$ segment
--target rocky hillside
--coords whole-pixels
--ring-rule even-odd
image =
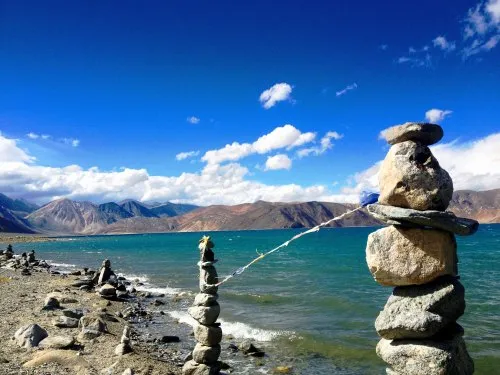
[[[29,233],[33,233],[35,232],[24,218],[24,217],[38,208],[39,207],[21,199],[12,199],[5,195],[0,193],[0,232]]]
[[[493,190],[477,192],[478,191],[464,190],[455,192],[451,203],[450,204],[449,210],[453,211],[457,216],[472,218],[482,223],[500,223],[500,189],[495,189]]]

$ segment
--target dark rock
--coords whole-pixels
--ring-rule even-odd
[[[30,324],[20,328],[15,332],[14,336],[16,343],[20,346],[28,349],[37,346],[39,343],[41,341],[48,336],[48,332],[37,324]]]
[[[64,309],[63,311],[62,309],[62,314],[67,317],[76,319],[80,319],[85,313],[86,312],[82,309]]]
[[[479,227],[479,223],[475,220],[464,218],[458,218],[451,212],[447,212],[431,210],[422,211],[385,205],[373,204],[367,206],[368,211],[376,218],[383,221],[389,225],[422,226],[429,227],[443,230],[454,233],[458,235],[471,235],[475,233]]]
[[[161,337],[160,342],[165,343],[173,343],[180,342],[180,338],[177,336],[172,336],[166,335]]]
[[[245,354],[257,357],[261,357],[265,355],[265,352],[256,347],[251,341],[247,340],[241,343],[238,347],[239,350]]]
[[[53,325],[59,328],[77,328],[78,326],[78,319],[72,318],[65,316],[59,316],[52,321]]]
[[[42,309],[45,310],[51,310],[58,309],[60,308],[60,304],[58,300],[54,297],[47,297],[45,300],[44,305]]]

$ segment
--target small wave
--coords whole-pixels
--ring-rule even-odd
[[[271,341],[277,337],[294,335],[294,332],[282,331],[276,331],[260,329],[252,327],[250,325],[240,322],[229,322],[219,318],[224,335],[230,335],[236,338],[251,339],[263,342]],[[199,323],[186,312],[182,311],[171,311],[167,313],[173,318],[177,319],[180,323],[187,324],[193,327]]]
[[[78,267],[78,266],[74,264],[60,263],[56,263],[49,260],[47,260],[47,263],[54,267],[63,268],[69,268],[73,269]]]
[[[127,274],[123,273],[117,273],[118,276],[126,278],[127,280],[140,282],[143,283],[148,283],[149,279],[146,275]]]
[[[145,284],[147,285],[138,286],[135,288],[139,291],[144,291],[153,293],[158,294],[172,295],[176,295],[180,293],[182,291],[181,290],[177,288],[165,287],[158,287]]]

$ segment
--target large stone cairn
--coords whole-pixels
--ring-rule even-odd
[[[382,285],[395,287],[383,310],[376,320],[375,327],[381,339],[377,346],[377,355],[389,365],[387,375],[468,375],[474,373],[474,364],[467,351],[463,337],[463,328],[455,322],[465,311],[464,288],[458,279],[456,235],[471,235],[479,228],[476,221],[457,217],[446,210],[452,197],[453,183],[448,173],[442,169],[428,147],[442,139],[443,129],[435,124],[407,123],[386,130],[382,133],[387,142],[392,145],[381,167],[379,175],[380,195],[379,204],[367,206],[370,214],[390,225],[369,235],[366,252],[368,266],[375,280]]]
[[[220,343],[222,339],[222,331],[219,323],[216,322],[220,312],[220,306],[217,301],[218,297],[218,287],[213,286],[219,282],[217,272],[214,266],[216,262],[214,253],[212,249],[214,245],[209,236],[205,236],[200,240],[199,247],[201,258],[199,263],[200,275],[199,281],[200,293],[196,295],[193,306],[189,308],[188,312],[198,323],[194,329],[194,336],[197,342],[192,354],[192,359],[185,363],[182,370],[183,375],[217,375],[220,371],[220,362],[218,361],[221,351]]]

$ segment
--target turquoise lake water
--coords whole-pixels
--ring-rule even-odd
[[[339,228],[328,229],[306,236],[277,253],[272,255],[220,288],[221,317],[224,331],[237,339],[250,338],[261,342],[271,356],[271,365],[292,363],[297,374],[384,374],[384,366],[375,354],[375,346],[378,340],[374,327],[374,321],[391,292],[391,288],[382,287],[373,281],[365,263],[365,247],[368,234],[378,228]],[[171,233],[140,235],[77,237],[54,242],[15,245],[16,253],[35,249],[39,258],[48,259],[62,267],[83,266],[98,268],[103,258],[110,258],[114,271],[146,281],[146,289],[173,295],[183,291],[196,292],[198,279],[197,263],[199,256],[197,244],[202,233]],[[476,235],[469,237],[457,237],[461,281],[466,287],[467,310],[458,323],[464,326],[467,346],[476,364],[476,374],[483,375],[499,373],[500,360],[500,225],[482,225]],[[221,276],[227,275],[256,256],[256,251],[261,252],[273,248],[301,230],[268,230],[206,233],[211,235],[216,245],[214,250],[219,261],[217,268]],[[170,311],[168,316],[185,321],[189,320],[185,311],[188,303]],[[263,366],[258,369],[236,370],[235,374],[266,372],[269,367]]]

